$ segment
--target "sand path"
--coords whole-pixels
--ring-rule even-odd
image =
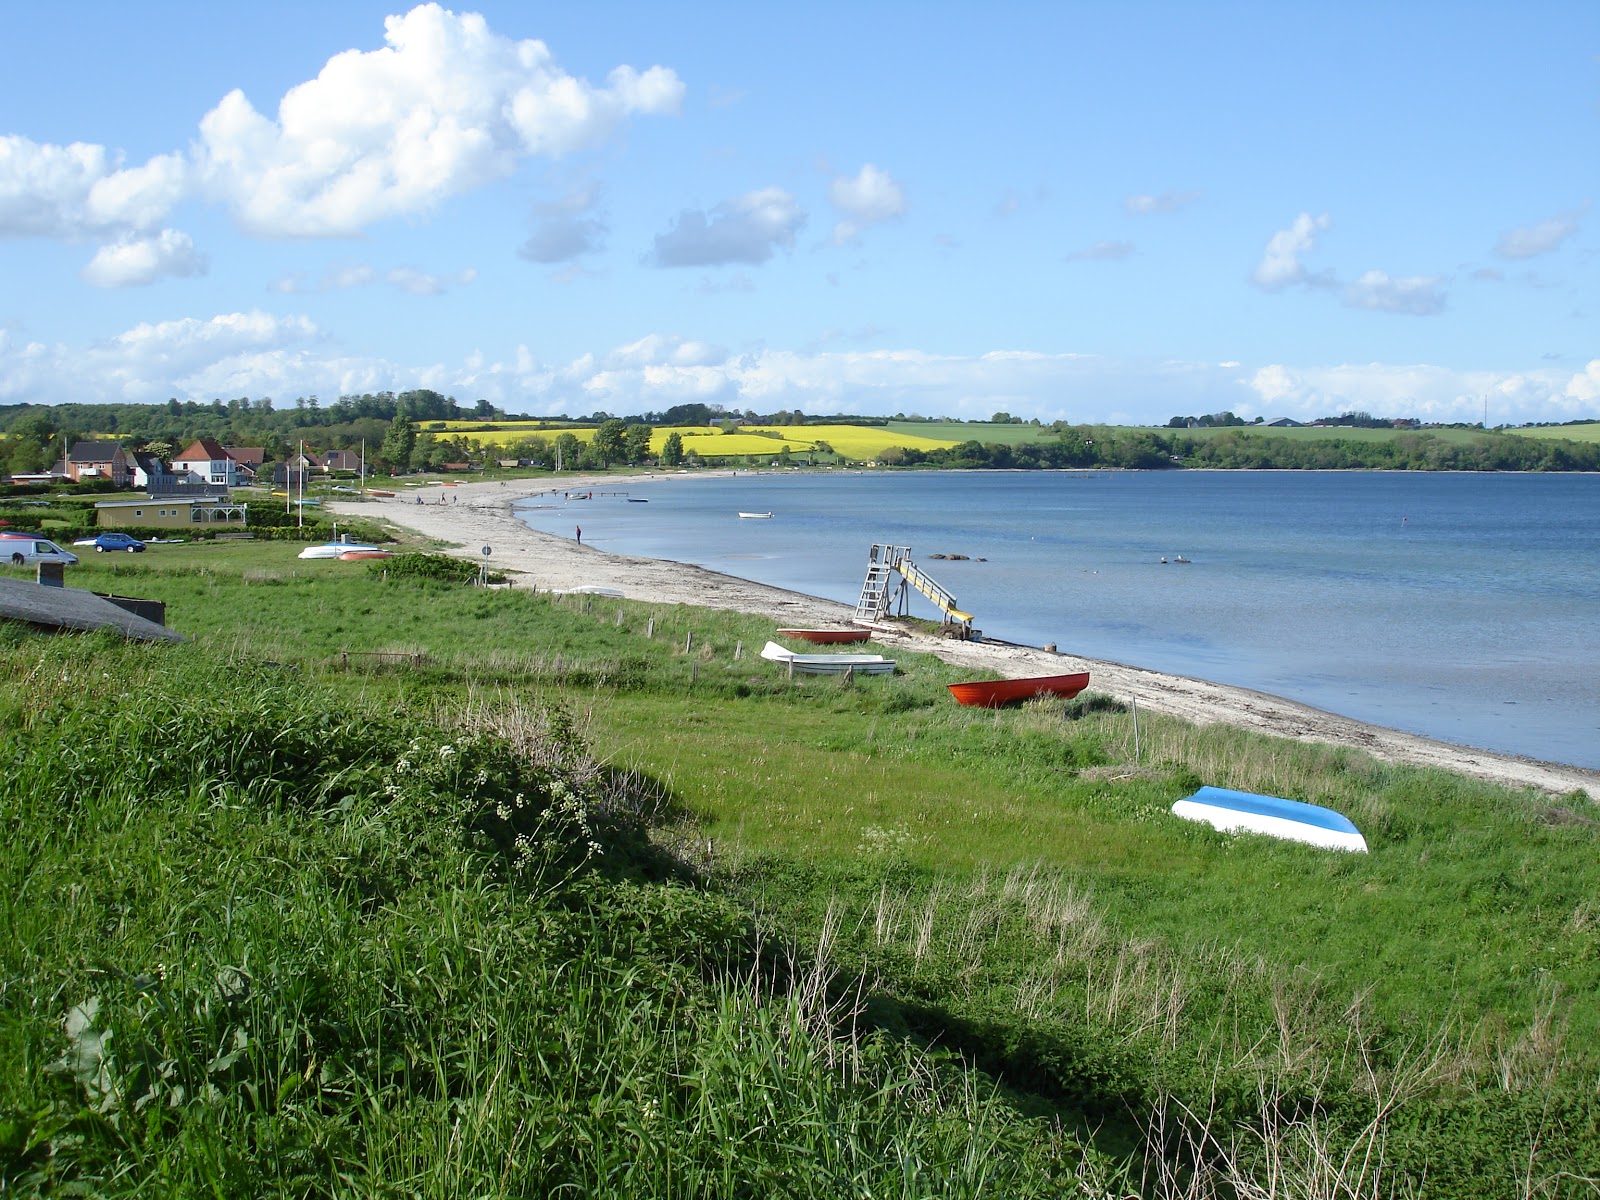
[[[681,603],[764,615],[784,625],[803,627],[848,624],[853,611],[849,606],[675,562],[611,554],[530,529],[510,513],[514,500],[551,490],[550,484],[514,481],[402,488],[395,497],[324,504],[328,512],[384,522],[448,545],[449,552],[481,561],[481,547],[490,546],[494,568],[512,573],[513,585],[551,591],[588,586],[616,588],[629,599],[654,603]],[[1453,745],[1343,717],[1260,692],[1103,661],[991,642],[961,643],[918,634],[893,637],[894,643],[999,677],[1058,674],[1088,669],[1094,691],[1201,724],[1223,723],[1277,735],[1358,748],[1386,761],[1447,769],[1506,785],[1561,795],[1578,789],[1600,798],[1600,772]],[[557,492],[622,486],[618,478],[563,478]],[[693,480],[724,472],[697,472],[693,476],[665,473],[648,476],[650,484],[692,486]]]

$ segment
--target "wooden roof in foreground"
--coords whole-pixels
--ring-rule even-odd
[[[89,631],[112,629],[133,640],[182,642],[188,640],[175,631],[127,611],[109,600],[83,589],[47,586],[25,580],[0,578],[0,618],[20,621],[43,629]]]

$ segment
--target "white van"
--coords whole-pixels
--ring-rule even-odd
[[[37,535],[0,533],[0,563],[15,566],[24,566],[42,563],[59,563],[63,565],[77,565],[79,560],[76,555],[62,548],[52,541]]]

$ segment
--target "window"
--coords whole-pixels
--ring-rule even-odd
[[[143,517],[143,509],[135,509],[133,515],[134,517],[139,518]]]

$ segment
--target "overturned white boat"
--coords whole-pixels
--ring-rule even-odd
[[[770,640],[761,651],[762,659],[790,665],[796,673],[827,674],[892,674],[895,669],[895,661],[880,655],[850,654],[810,654],[793,652]]]
[[[1180,817],[1206,823],[1223,832],[1245,831],[1302,842],[1326,848],[1360,852],[1368,852],[1367,843],[1355,825],[1340,813],[1324,807],[1282,798],[1203,785],[1196,793],[1174,803],[1171,811]]]

